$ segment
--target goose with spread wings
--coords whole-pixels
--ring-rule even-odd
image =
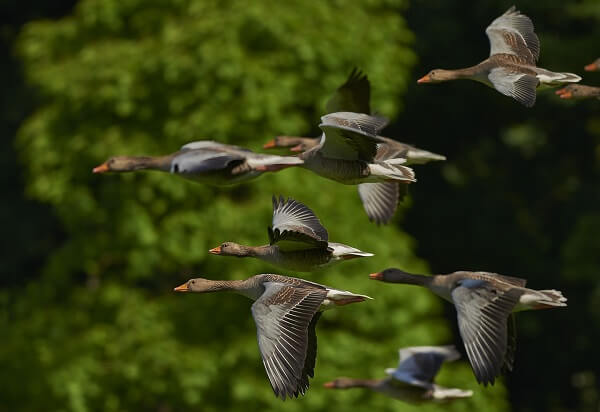
[[[355,68],[351,72],[347,80],[339,87],[336,90],[326,104],[326,113],[345,112],[365,113],[368,114],[372,113],[370,106],[370,82],[366,74]],[[385,142],[381,145],[387,145],[397,148],[400,152],[404,154],[407,160],[407,165],[416,164],[423,164],[433,161],[446,160],[445,156],[430,152],[396,140],[381,136],[377,136]],[[288,148],[293,152],[303,152],[312,148],[318,145],[320,141],[320,137],[278,136],[263,145],[264,149],[279,148]]]
[[[444,362],[457,360],[461,356],[453,345],[447,346],[420,346],[403,348],[399,350],[399,364],[397,368],[389,368],[385,371],[390,377],[383,379],[372,379],[338,378],[323,385],[331,389],[366,388],[376,392],[382,393],[396,399],[411,403],[419,403],[429,401],[445,401],[469,397],[474,393],[470,390],[463,390],[455,388],[445,388],[434,383],[435,378]]]
[[[223,256],[254,257],[285,269],[305,272],[312,271],[333,263],[363,257],[373,256],[372,252],[368,253],[344,244],[329,242],[328,233],[312,210],[302,203],[290,198],[286,200],[282,197],[277,198],[273,196],[273,209],[272,226],[268,228],[270,244],[260,246],[246,246],[231,242],[225,242],[209,251],[210,253]]]
[[[257,329],[258,344],[264,367],[275,395],[284,400],[288,397],[295,397],[305,394],[309,387],[309,378],[314,377],[317,349],[316,324],[323,310],[371,299],[367,296],[336,289],[301,279],[274,274],[259,274],[244,280],[212,280],[201,278],[192,279],[173,290],[180,292],[191,292],[204,293],[222,291],[230,291],[239,293],[253,300],[252,313]]]
[[[321,176],[343,184],[359,185],[359,195],[369,218],[377,223],[387,223],[394,215],[401,190],[399,186],[403,186],[416,181],[413,170],[403,165],[406,161],[404,154],[399,150],[385,146],[385,142],[376,135],[389,122],[383,117],[351,112],[338,112],[322,116],[320,126],[322,134],[319,144],[309,150],[299,154],[297,158],[302,161],[301,167],[308,169]],[[278,167],[276,162],[271,167]]]
[[[426,287],[437,295],[454,304],[457,312],[459,330],[470,362],[477,381],[485,385],[494,383],[503,370],[512,370],[516,346],[516,335],[513,312],[536,309],[543,309],[566,306],[566,298],[558,290],[534,290],[525,287],[527,280],[488,272],[478,272],[460,271],[445,275],[426,276],[408,273],[398,269],[387,269],[382,272],[372,273],[369,278],[385,282],[411,284]]]
[[[141,170],[155,170],[172,173],[185,178],[215,185],[223,185],[239,183],[258,177],[269,167],[268,171],[277,171],[301,163],[297,158],[256,153],[242,147],[207,140],[188,143],[178,151],[164,156],[115,156],[93,169],[93,173],[118,172],[129,172]]]
[[[567,83],[572,83],[580,81],[581,77],[573,73],[553,72],[536,66],[540,52],[539,40],[534,30],[534,26],[530,18],[516,10],[514,5],[502,15],[496,19],[487,27],[486,31],[490,44],[490,57],[477,65],[463,69],[451,70],[435,69],[420,79],[417,83],[434,83],[458,79],[469,79],[481,82],[495,89],[505,95],[513,98],[527,107],[532,107],[536,100],[536,88],[541,87],[555,87]]]

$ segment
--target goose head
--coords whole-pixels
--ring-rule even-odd
[[[241,245],[234,242],[225,242],[220,245],[216,247],[209,250],[209,253],[217,255],[228,256],[235,256],[242,257],[248,255],[248,251],[246,246]]]
[[[138,157],[122,156],[115,156],[110,158],[106,161],[93,169],[93,173],[118,172],[123,172],[136,170],[145,167],[146,163],[143,159]]]
[[[208,279],[202,278],[194,278],[189,280],[185,283],[173,289],[178,292],[188,292],[205,293],[214,291],[220,289],[217,282]]]
[[[425,83],[437,83],[455,79],[457,78],[456,74],[451,70],[438,69],[434,69],[427,74],[421,78],[416,81],[420,84]]]

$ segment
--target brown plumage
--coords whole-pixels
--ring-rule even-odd
[[[370,278],[386,282],[410,284],[424,286],[439,296],[454,304],[457,312],[459,331],[476,378],[479,383],[494,384],[496,378],[503,370],[512,370],[516,341],[514,334],[514,325],[510,325],[509,320],[511,313],[523,310],[552,308],[566,306],[566,299],[559,290],[534,290],[525,287],[527,280],[518,278],[486,272],[478,272],[460,271],[445,275],[428,276],[412,274],[396,269],[388,269],[382,272],[370,274]]]
[[[436,69],[419,79],[417,83],[434,83],[458,79],[469,79],[481,82],[495,89],[503,94],[511,97],[528,107],[532,107],[535,103],[536,97],[536,88],[541,86],[548,87],[555,87],[565,83],[577,82],[582,79],[577,74],[553,72],[536,66],[540,51],[539,39],[534,31],[533,23],[526,15],[521,14],[513,5],[509,10],[495,20],[487,27],[486,32],[490,42],[490,57],[477,65],[463,69],[451,70]]]
[[[296,397],[305,393],[309,386],[309,377],[313,377],[317,351],[316,324],[322,311],[337,306],[364,301],[370,297],[340,290],[300,279],[274,274],[259,274],[244,280],[212,280],[201,278],[192,279],[176,288],[175,291],[204,293],[222,291],[232,291],[243,295],[255,301],[252,307],[252,314],[256,324],[259,348],[265,369],[275,395],[284,400],[288,397]]]

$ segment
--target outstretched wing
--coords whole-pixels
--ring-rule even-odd
[[[507,320],[523,292],[518,289],[511,289],[503,293],[490,286],[488,282],[480,280],[465,280],[452,291],[452,299],[455,305],[457,312],[459,330],[470,362],[477,381],[485,385],[494,383],[496,377],[500,375],[507,351]]]
[[[340,86],[326,104],[326,109],[327,113],[342,112],[353,112],[370,114],[370,83],[366,75],[356,68],[353,69],[345,83]]]
[[[452,344],[448,346],[424,346],[403,348],[399,350],[399,366],[395,369],[391,369],[385,370],[396,379],[414,385],[427,387],[432,384],[435,377],[444,362],[454,360],[460,358],[460,354]]]
[[[321,140],[319,150],[324,157],[351,160],[361,160],[369,162],[373,160],[377,153],[377,145],[383,141],[377,137],[380,130],[384,128],[388,123],[388,119],[382,117],[350,112],[338,112],[326,115],[321,118],[322,123],[318,126],[323,130],[324,134]]]
[[[224,169],[236,164],[244,161],[243,157],[233,153],[210,150],[194,149],[189,150],[184,150],[178,153],[173,159],[171,163],[171,173],[184,174],[197,174],[208,173]]]
[[[272,227],[269,228],[269,236],[271,244],[277,243],[282,249],[294,249],[310,247],[327,247],[328,235],[327,230],[321,225],[320,221],[313,211],[305,205],[289,197],[286,201],[281,195],[278,199],[273,195],[273,212]]]
[[[514,5],[509,10],[492,22],[485,30],[490,42],[490,55],[501,54],[510,54],[516,56],[525,63],[535,66],[539,56],[540,47],[538,38],[534,31],[534,27],[530,18],[516,10]]]
[[[252,306],[252,313],[256,324],[259,348],[265,369],[275,395],[283,399],[305,393],[308,388],[308,376],[313,376],[314,360],[316,353],[316,335],[309,335],[309,328],[321,304],[325,298],[327,291],[294,287],[282,283],[270,282],[264,282],[265,291],[261,296]],[[307,360],[307,352],[312,357]]]
[[[380,183],[362,183],[358,185],[358,192],[365,211],[370,220],[378,224],[387,224],[395,214],[400,194],[400,185],[404,190],[408,185],[395,182],[384,182]]]

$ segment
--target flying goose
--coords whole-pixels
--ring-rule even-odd
[[[312,271],[332,263],[362,257],[374,256],[372,253],[363,252],[347,245],[328,241],[328,233],[312,210],[303,204],[289,197],[286,201],[283,197],[272,197],[273,209],[272,225],[268,230],[270,244],[261,246],[246,246],[231,242],[226,242],[210,250],[210,253],[223,256],[254,257],[288,270],[303,271]]]
[[[155,157],[147,156],[115,156],[93,169],[93,173],[118,172],[128,172],[146,169],[170,172],[185,178],[216,185],[223,185],[239,183],[257,177],[266,170],[265,165],[270,165],[268,171],[276,171],[302,162],[294,157],[285,157],[266,154],[259,154],[241,147],[210,141],[195,141],[182,146],[180,150],[168,155]],[[271,165],[277,162],[277,166]]]
[[[287,397],[304,395],[309,386],[309,377],[314,377],[317,347],[315,328],[322,311],[334,307],[364,301],[370,297],[331,288],[326,286],[296,278],[273,274],[259,274],[244,280],[211,280],[200,278],[192,279],[173,290],[180,292],[195,292],[202,293],[222,291],[234,291],[255,301],[251,309],[257,329],[258,344],[265,369],[275,395],[283,400]]]
[[[539,41],[530,18],[516,10],[514,5],[502,15],[496,19],[487,27],[486,31],[490,44],[490,57],[477,65],[463,69],[451,70],[435,69],[420,79],[417,83],[434,83],[458,79],[469,79],[481,82],[518,101],[527,107],[532,107],[536,100],[536,87],[555,87],[565,83],[571,83],[580,81],[581,77],[572,73],[563,73],[553,72],[536,66],[540,50]]]
[[[370,82],[366,74],[354,68],[345,83],[340,86],[331,97],[326,104],[326,113],[343,112],[351,112],[371,114],[370,101]],[[423,164],[435,160],[446,160],[444,156],[423,150],[407,144],[385,137],[377,136],[383,140],[382,145],[387,144],[402,151],[406,151],[405,154],[407,160],[406,164]],[[319,144],[320,137],[278,136],[263,145],[264,149],[275,148],[289,148],[293,152],[304,152]]]
[[[370,274],[370,278],[384,282],[410,284],[424,286],[439,296],[454,304],[457,312],[459,331],[477,381],[486,385],[493,384],[503,369],[512,370],[516,345],[514,319],[510,313],[524,310],[543,309],[566,306],[566,299],[559,290],[533,290],[525,287],[526,280],[487,272],[458,271],[450,274],[429,276],[411,274],[398,269],[387,269],[382,272]]]
[[[323,132],[319,144],[311,149],[299,154],[297,158],[302,162],[301,167],[308,169],[321,176],[347,185],[359,185],[359,195],[369,219],[378,223],[387,223],[395,212],[401,190],[399,187],[416,181],[412,169],[401,164],[406,163],[405,152],[381,144],[385,142],[376,135],[388,123],[386,118],[359,113],[349,112],[337,112],[323,116],[319,126]],[[280,167],[276,161],[262,168],[267,171],[272,167],[276,169]]]
[[[560,96],[561,99],[584,98],[588,98],[595,97],[600,99],[600,87],[595,87],[578,84],[573,84],[565,87],[556,91],[555,93]]]
[[[434,380],[443,363],[447,361],[453,361],[459,359],[460,355],[453,345],[447,346],[418,346],[399,349],[399,364],[397,368],[389,368],[384,371],[390,377],[383,379],[366,379],[338,378],[330,382],[325,383],[324,387],[334,389],[345,389],[358,387],[367,388],[373,391],[385,394],[393,398],[412,403],[419,403],[429,401],[444,401],[473,396],[473,391],[453,388],[446,388],[435,384]]]

